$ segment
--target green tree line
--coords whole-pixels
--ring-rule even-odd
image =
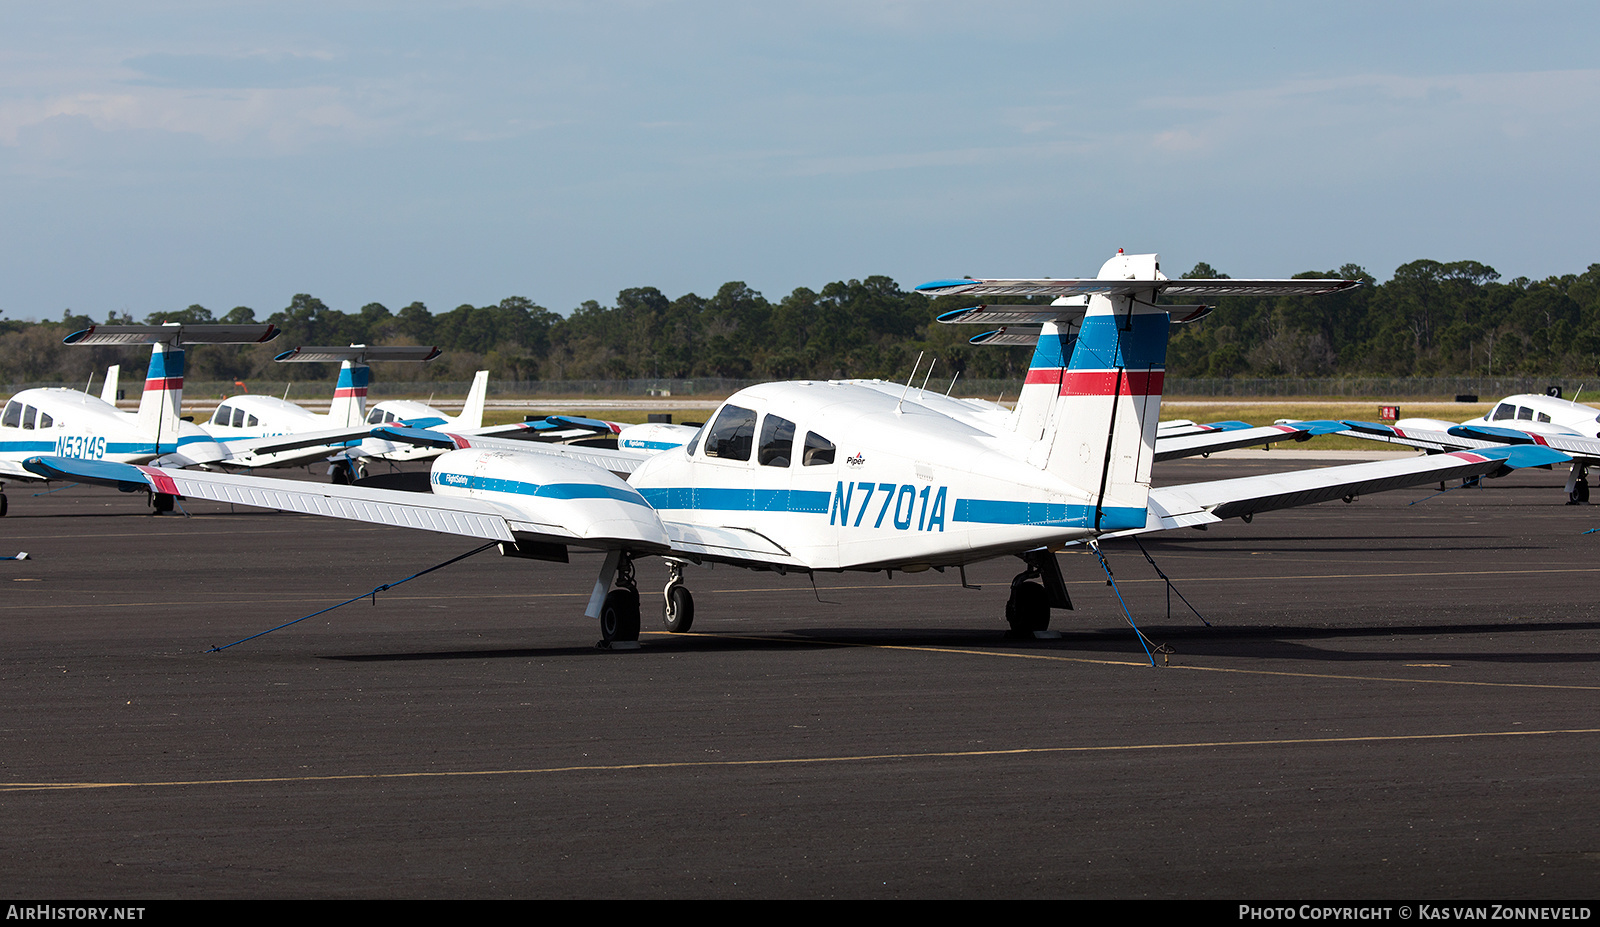
[[[189,376],[196,380],[285,379],[285,371],[272,356],[295,345],[426,344],[443,348],[446,356],[428,365],[384,365],[383,379],[459,381],[484,368],[498,381],[720,377],[766,379],[906,376],[920,352],[940,359],[940,377],[1019,379],[1028,365],[1028,348],[973,348],[966,339],[981,329],[937,324],[937,314],[978,303],[958,296],[933,299],[905,290],[885,275],[797,289],[775,302],[741,282],[726,283],[710,298],[689,293],[673,299],[652,286],[621,290],[611,306],[588,300],[565,317],[517,295],[488,306],[463,305],[437,315],[417,301],[396,311],[376,302],[345,313],[306,293],[265,317],[242,305],[219,315],[198,304],[136,319],[115,313],[100,322],[272,322],[285,332],[270,346],[219,346],[189,352]],[[1423,376],[1588,376],[1600,371],[1600,263],[1577,275],[1501,282],[1495,269],[1477,262],[1420,260],[1403,265],[1383,284],[1357,265],[1295,276],[1361,279],[1367,286],[1327,297],[1224,297],[1205,320],[1175,327],[1168,358],[1169,375],[1181,377]],[[0,382],[76,382],[114,362],[141,370],[144,360],[126,349],[65,347],[61,338],[98,320],[68,310],[59,324],[0,321]],[[1223,273],[1202,262],[1184,277],[1224,277]],[[300,369],[294,379],[331,376],[331,371]]]

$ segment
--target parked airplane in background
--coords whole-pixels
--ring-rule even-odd
[[[637,462],[626,480],[615,476],[599,450],[527,442],[520,448],[478,447],[469,439],[433,462],[430,494],[307,484],[254,477],[48,458],[29,460],[31,471],[140,489],[470,536],[500,542],[503,554],[564,561],[571,546],[605,553],[587,608],[607,643],[637,640],[640,599],[632,563],[637,557],[662,556],[670,566],[663,613],[668,630],[688,630],[694,603],[682,577],[688,563],[721,563],[777,572],[942,570],[998,557],[1018,557],[1024,569],[1013,579],[1005,617],[1016,633],[1046,629],[1053,609],[1072,607],[1053,552],[1065,546],[1115,536],[1206,524],[1277,509],[1461,476],[1489,475],[1566,458],[1544,447],[1507,447],[1151,489],[1150,477],[1168,337],[1169,308],[1156,303],[1160,295],[1317,294],[1360,285],[1340,280],[1167,280],[1155,256],[1116,254],[1093,279],[955,280],[923,285],[920,292],[1088,296],[1045,320],[1009,433],[992,433],[935,408],[863,384],[801,381],[750,386],[726,400],[696,440]],[[449,437],[418,431],[428,441]]]
[[[351,439],[332,440],[333,433],[365,428],[371,362],[429,362],[442,354],[438,347],[353,345],[346,347],[299,347],[279,354],[274,360],[285,363],[341,363],[329,413],[319,414],[274,396],[245,394],[229,397],[220,403],[204,431],[229,448],[229,455],[218,464],[236,468],[252,468],[298,466],[329,458],[333,448],[340,448]],[[352,482],[362,465],[347,458],[334,462],[329,471],[335,482]]]
[[[1536,394],[1519,394],[1502,399],[1489,414],[1457,424],[1437,419],[1405,418],[1391,425],[1367,422],[1346,422],[1348,429],[1339,434],[1413,447],[1428,451],[1475,449],[1516,444],[1537,444],[1561,451],[1573,459],[1567,482],[1568,504],[1581,504],[1589,501],[1588,469],[1600,465],[1600,409],[1559,398]]]
[[[36,481],[40,477],[21,466],[26,458],[46,454],[60,457],[129,462],[161,461],[174,466],[211,462],[228,454],[197,426],[180,419],[186,344],[265,343],[280,334],[274,326],[191,325],[171,324],[159,326],[138,325],[98,326],[69,335],[64,343],[77,345],[150,344],[152,354],[138,413],[124,413],[114,406],[119,376],[110,371],[100,397],[65,388],[38,388],[18,392],[0,411],[0,489],[5,479]],[[151,497],[158,511],[171,510],[171,498]],[[0,491],[0,516],[8,509],[4,493]]]

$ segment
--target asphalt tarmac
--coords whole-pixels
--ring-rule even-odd
[[[973,567],[965,590],[956,574],[775,576],[724,568],[689,571],[698,610],[693,635],[659,632],[660,562],[640,564],[647,628],[637,652],[604,652],[583,610],[599,557],[577,554],[570,565],[506,559],[492,551],[217,654],[208,651],[408,576],[475,547],[467,539],[191,501],[188,517],[145,515],[141,497],[82,487],[40,496],[11,483],[0,556],[27,550],[29,560],[0,562],[0,892],[17,900],[212,898],[872,898],[1569,899],[1600,895],[1595,759],[1600,750],[1597,584],[1600,508],[1563,506],[1562,473],[1531,471],[1430,497],[1437,487],[1394,492],[1146,538],[1143,546],[1211,626],[1195,618],[1128,541],[1106,545],[1122,596],[1158,652],[1153,669],[1092,554],[1059,556],[1077,610],[1054,615],[1059,640],[1007,640],[1001,615],[1015,560]],[[1161,482],[1202,480],[1309,465],[1275,451],[1256,457],[1161,463]]]

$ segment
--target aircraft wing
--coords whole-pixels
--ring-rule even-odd
[[[1574,458],[1600,459],[1600,440],[1579,435],[1541,434],[1508,427],[1481,425],[1454,425],[1443,431],[1398,427],[1374,422],[1345,421],[1348,429],[1338,434],[1432,450],[1478,449],[1510,446],[1539,446],[1552,448]]]
[[[568,462],[551,469],[551,484],[528,486],[526,505],[511,505],[488,499],[342,485],[54,457],[34,457],[24,463],[37,476],[108,485],[125,492],[144,491],[508,542],[529,541],[607,549],[623,548],[645,551],[665,551],[671,545],[653,511],[641,497],[620,500],[629,517],[615,518],[620,494],[606,484],[614,477]],[[595,492],[585,492],[584,487],[599,487]]]
[[[1501,447],[1476,451],[1460,451],[1388,461],[1379,461],[1151,489],[1149,496],[1149,518],[1145,527],[1113,535],[1118,536],[1206,524],[1233,517],[1249,517],[1257,513],[1460,478],[1498,476],[1512,469],[1544,466],[1569,461],[1569,456],[1550,448],[1534,446]]]

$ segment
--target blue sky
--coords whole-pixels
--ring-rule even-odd
[[[305,291],[346,312],[374,300],[395,309],[420,299],[436,312],[520,294],[560,313],[634,285],[707,295],[736,278],[776,300],[797,287],[886,273],[906,286],[945,276],[1091,275],[1115,249],[1160,252],[1169,274],[1205,260],[1231,276],[1280,276],[1356,262],[1382,280],[1410,259],[1482,260],[1508,279],[1580,272],[1594,262],[1600,140],[1600,7],[1585,3],[1366,3],[784,2],[72,2],[0,7],[0,313],[9,318],[152,313],[199,303],[219,313],[247,304],[263,317]]]

